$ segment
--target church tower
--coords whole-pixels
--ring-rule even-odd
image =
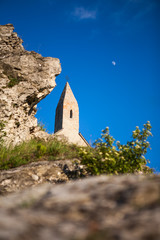
[[[89,144],[79,132],[79,109],[78,104],[68,82],[66,82],[66,84],[62,93],[56,109],[55,124],[55,129],[54,131],[55,135],[60,136],[64,136],[70,143],[74,143],[83,146],[88,146]]]
[[[68,82],[67,82],[62,93],[56,109],[55,126],[55,133],[60,130],[63,129],[73,130],[77,132],[78,134],[79,130],[79,111],[78,104],[75,98]]]

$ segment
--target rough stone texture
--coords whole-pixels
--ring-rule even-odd
[[[68,141],[68,142],[77,144],[81,146],[87,146],[89,145],[82,135],[80,134],[79,133],[79,109],[78,104],[68,82],[67,82],[62,93],[56,109],[55,124],[55,135],[60,137],[61,138],[65,137]]]
[[[47,96],[54,88],[56,84],[55,81],[55,77],[61,72],[61,68],[60,64],[59,59],[48,57],[43,57],[39,54],[34,52],[33,51],[29,52],[24,49],[22,45],[22,40],[17,35],[17,33],[13,32],[14,28],[12,24],[5,25],[0,25],[0,121],[5,121],[5,127],[4,132],[7,134],[5,138],[5,144],[13,143],[14,145],[25,140],[28,140],[34,136],[47,138],[48,134],[41,131],[37,124],[37,120],[34,116],[36,112],[36,105],[39,101]]]
[[[0,198],[0,239],[11,240],[26,240],[30,239],[35,240],[95,240],[160,240],[160,176],[147,177],[130,175],[131,176],[105,176],[95,177],[54,186],[46,184],[42,186],[27,190],[20,193],[8,195]]]
[[[20,190],[25,189],[31,186],[35,186],[44,183],[49,182],[53,184],[58,183],[66,182],[72,179],[77,179],[84,176],[85,172],[84,168],[83,166],[79,164],[79,160],[75,159],[71,160],[67,160],[49,161],[43,161],[35,162],[16,168],[13,169],[0,171],[0,195],[4,195],[13,192]]]

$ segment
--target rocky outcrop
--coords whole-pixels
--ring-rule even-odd
[[[131,176],[103,176],[74,181],[74,182],[58,185],[47,184],[3,197],[0,198],[0,239],[11,240],[31,239],[36,240],[86,240],[159,240],[160,238],[160,176],[154,176],[150,177],[130,175]]]
[[[67,182],[70,180],[81,178],[85,176],[85,171],[84,166],[83,166],[79,164],[79,160],[75,159],[71,159],[73,160],[69,160],[47,161],[41,161],[30,163],[30,164],[19,167],[13,169],[0,171],[0,195],[5,195],[9,193],[28,188],[29,187],[39,185],[43,183],[47,183],[48,182],[53,184],[58,183]]]
[[[37,120],[34,116],[36,112],[36,104],[48,95],[54,88],[56,84],[55,81],[55,77],[61,72],[61,68],[60,64],[59,59],[48,57],[43,57],[39,54],[34,52],[33,51],[29,52],[24,49],[22,45],[22,40],[17,35],[17,33],[13,32],[14,28],[12,24],[5,25],[0,25],[0,124],[6,125],[3,130],[6,136],[3,137],[6,144],[12,143],[14,145],[20,142],[28,140],[34,136],[46,137],[47,133],[44,133],[37,125]]]

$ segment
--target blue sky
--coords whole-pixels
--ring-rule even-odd
[[[67,0],[0,0],[0,24],[10,23],[14,24],[15,30],[24,41],[23,45],[28,51],[33,50],[45,56],[55,57],[60,59],[62,67],[62,72],[56,79],[57,87],[53,90],[51,94],[38,104],[38,109],[37,118],[44,123],[49,132],[54,132],[54,119],[56,106],[66,81],[66,76],[68,76],[70,85],[79,104],[80,112],[80,131],[89,142],[92,142],[99,137],[102,129],[109,125],[111,135],[122,143],[125,143],[131,139],[131,135],[136,126],[142,127],[149,120],[152,126],[153,137],[149,139],[152,148],[147,155],[151,162],[150,166],[160,171],[159,145],[160,141],[160,46],[160,0],[90,0]]]

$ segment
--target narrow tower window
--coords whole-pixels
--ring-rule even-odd
[[[70,118],[73,118],[73,112],[74,111],[70,110]]]

